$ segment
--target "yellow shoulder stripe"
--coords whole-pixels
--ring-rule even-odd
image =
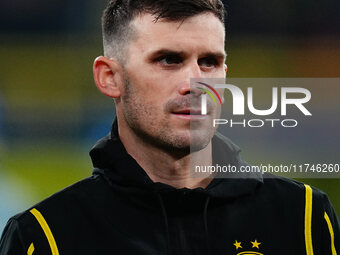
[[[324,215],[324,219],[326,220],[330,234],[331,240],[331,245],[332,255],[337,255],[336,248],[335,250],[334,237],[334,233],[333,228],[331,222],[327,213],[325,211]]]
[[[51,231],[46,221],[42,215],[37,209],[33,208],[33,209],[29,211],[32,213],[39,223],[43,230],[47,239],[51,249],[52,255],[59,255],[59,253],[55,240]]]
[[[34,249],[34,245],[32,242],[28,249],[27,254],[28,255],[32,255],[34,251],[35,247]]]
[[[310,186],[305,184],[305,217],[304,228],[305,238],[306,254],[309,255],[313,255],[312,235],[312,201],[313,195],[312,190]]]

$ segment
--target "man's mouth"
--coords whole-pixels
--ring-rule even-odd
[[[207,119],[207,115],[202,115],[200,109],[180,109],[182,110],[177,110],[172,112],[172,115],[176,117],[178,119],[186,121],[199,121]]]
[[[183,110],[178,110],[171,113],[178,115],[202,115],[201,112],[201,110],[197,109],[199,110],[193,109],[181,109]]]

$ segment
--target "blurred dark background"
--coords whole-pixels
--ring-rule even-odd
[[[115,112],[112,100],[101,95],[95,87],[92,76],[92,64],[95,57],[102,54],[100,17],[107,1],[101,0],[73,0],[45,1],[1,0],[0,5],[0,197],[0,232],[8,217],[64,187],[90,174],[91,170],[91,163],[87,154],[92,145],[109,131]],[[224,1],[228,12],[227,29],[228,77],[339,77],[340,64],[339,1],[333,0],[318,1],[314,0],[274,0],[270,1],[256,0],[251,1],[237,0]],[[340,214],[339,179],[325,180],[308,179],[304,181],[325,190]],[[261,149],[268,156],[278,157],[269,153],[272,145],[263,143]],[[338,110],[340,105],[337,101],[332,103]],[[340,87],[336,87],[334,93],[340,92]]]

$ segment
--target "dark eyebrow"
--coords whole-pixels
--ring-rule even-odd
[[[212,52],[214,53],[208,52],[210,53],[204,54],[202,55],[206,58],[207,57],[212,58],[221,59],[225,60],[227,55],[226,53],[216,52]]]
[[[156,51],[150,53],[149,56],[154,57],[165,55],[184,55],[184,52],[183,51],[179,51],[166,49],[160,49]]]
[[[165,49],[160,49],[150,53],[149,56],[154,57],[160,56],[163,55],[177,55],[182,56],[186,55],[185,52],[181,51],[179,51],[167,49],[163,48]],[[207,57],[214,57],[220,59],[225,59],[227,55],[225,52],[207,52],[200,55]]]

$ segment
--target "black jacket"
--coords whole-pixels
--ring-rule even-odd
[[[73,255],[95,254],[140,255],[162,254],[173,255],[229,255],[238,254],[291,255],[331,255],[340,254],[340,232],[338,219],[327,197],[323,192],[298,182],[279,177],[257,175],[250,178],[228,179],[214,179],[206,189],[201,188],[191,189],[184,188],[178,189],[162,183],[154,183],[132,157],[128,155],[119,138],[116,122],[110,135],[100,140],[90,152],[94,167],[93,175],[55,194],[28,210],[11,218],[2,235],[0,243],[0,255],[46,255],[50,254]],[[226,153],[223,159],[214,158],[214,162],[228,162],[237,165],[246,164],[239,158],[239,149],[226,138],[218,133],[213,139],[213,148],[225,149]]]

